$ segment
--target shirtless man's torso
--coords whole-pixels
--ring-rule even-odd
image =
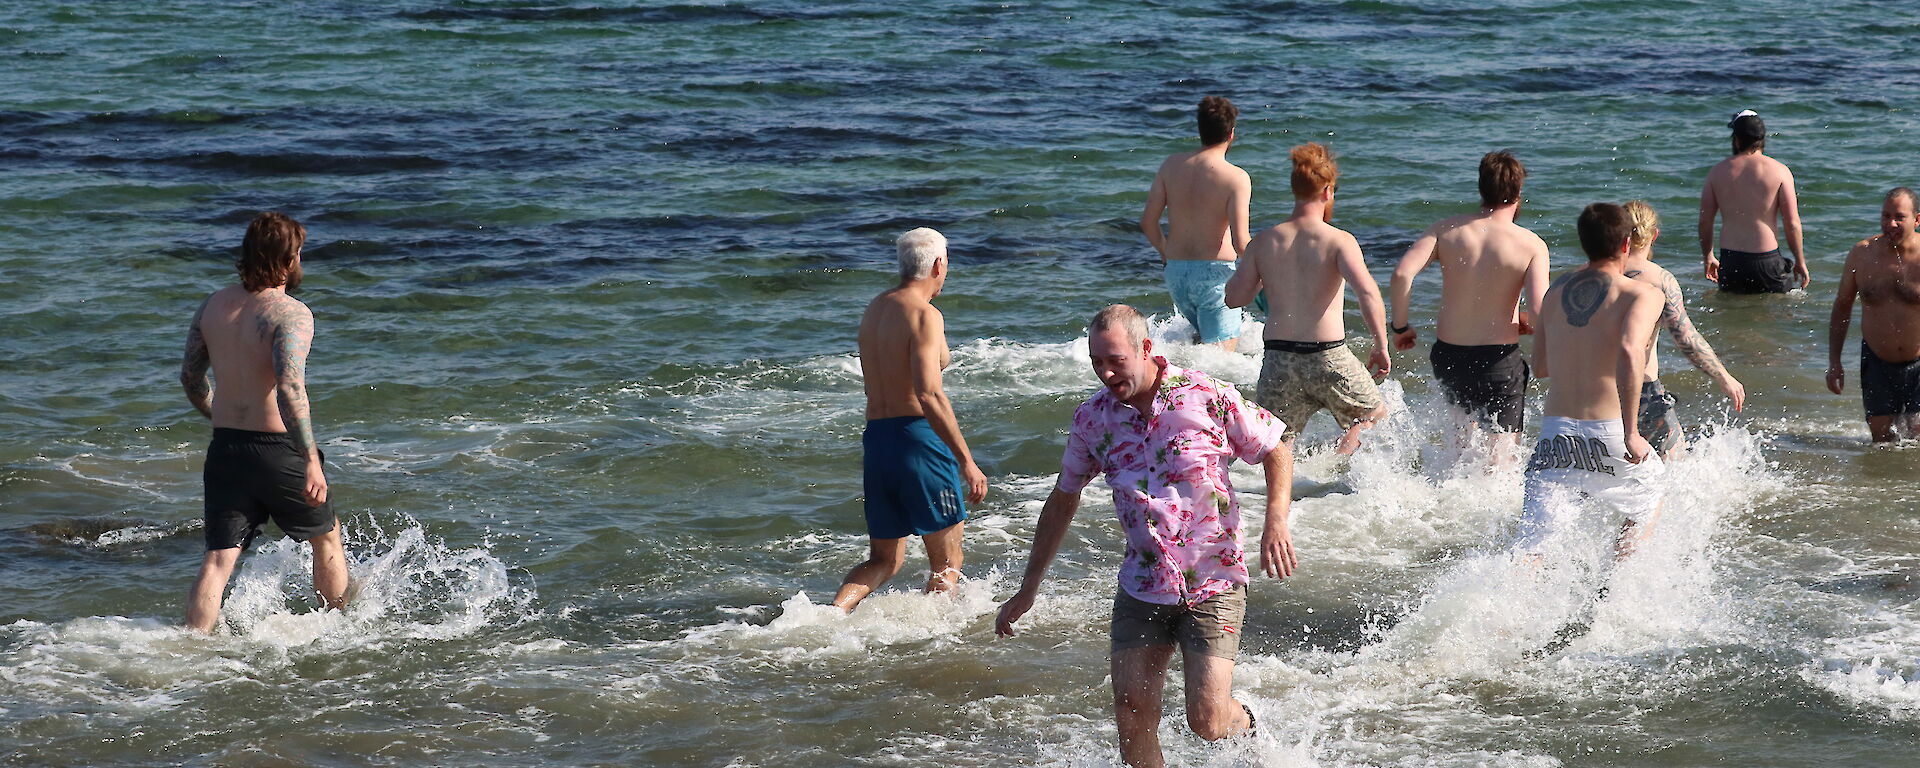
[[[1737,116],[1732,123],[1734,154],[1713,167],[1702,189],[1698,227],[1698,234],[1706,277],[1732,293],[1782,293],[1810,285],[1810,275],[1802,248],[1802,233],[1793,176],[1786,165],[1764,154],[1765,128],[1759,117],[1749,111]],[[1714,251],[1713,223],[1717,214],[1721,221],[1718,257]],[[1790,261],[1780,255],[1780,244],[1783,239],[1794,258]]]
[[[1830,317],[1828,388],[1839,395],[1845,383],[1841,349],[1847,336],[1855,296],[1862,302],[1861,392],[1872,441],[1883,442],[1897,439],[1896,428],[1907,437],[1920,437],[1920,232],[1916,232],[1915,194],[1904,187],[1891,191],[1883,202],[1880,234],[1856,244],[1848,254]]]
[[[1234,263],[1247,244],[1251,184],[1248,174],[1225,158],[1232,141],[1237,111],[1225,98],[1209,96],[1200,103],[1199,116],[1202,149],[1170,155],[1157,170],[1139,224],[1143,233],[1159,254],[1166,269],[1166,282],[1176,310],[1194,326],[1198,342],[1236,348],[1243,313],[1224,304],[1224,286],[1233,273]],[[1167,221],[1166,231],[1160,227],[1163,213]]]
[[[955,585],[963,559],[961,543],[967,504],[978,504],[986,494],[986,480],[970,453],[942,385],[942,371],[951,363],[942,314],[930,302],[943,289],[948,272],[945,238],[933,229],[921,228],[902,235],[896,242],[901,266],[900,283],[870,301],[857,334],[867,407],[863,447],[865,517],[870,541],[869,557],[849,572],[832,603],[850,613],[863,599],[897,573],[903,563],[907,536],[919,535],[926,547],[930,569],[926,592],[946,591]]]

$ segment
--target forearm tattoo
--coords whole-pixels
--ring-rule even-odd
[[[207,374],[211,364],[210,352],[199,324],[205,308],[204,302],[195,314],[191,323],[180,370],[180,382],[191,405],[208,418],[212,419],[212,383]]]
[[[307,307],[288,297],[262,315],[260,332],[271,339],[273,364],[278,384],[276,402],[288,432],[298,449],[309,458],[317,458],[318,452],[311,421],[310,408],[304,377],[305,365],[313,334],[313,320]]]
[[[1676,347],[1692,365],[1717,381],[1726,375],[1725,370],[1710,346],[1693,325],[1685,309],[1682,294],[1676,279],[1669,272],[1662,281],[1664,300],[1660,321],[1667,329]]]

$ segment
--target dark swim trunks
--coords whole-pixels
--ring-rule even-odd
[[[863,437],[864,459],[865,518],[871,539],[895,539],[938,532],[966,519],[957,460],[922,415],[868,420]]]
[[[247,548],[269,518],[292,539],[303,542],[333,530],[338,523],[328,502],[314,507],[305,502],[305,457],[287,434],[216,428],[203,466],[205,538],[207,550]]]
[[[1674,410],[1676,401],[1663,387],[1659,381],[1643,382],[1638,409],[1637,431],[1642,438],[1646,439],[1655,452],[1664,454],[1683,440],[1683,433]]]
[[[1786,293],[1798,287],[1792,272],[1792,264],[1777,248],[1765,253],[1751,253],[1721,248],[1720,252],[1719,283],[1720,290],[1741,294]]]
[[[1524,397],[1530,378],[1530,369],[1520,353],[1518,344],[1463,346],[1435,340],[1430,351],[1430,358],[1436,378],[1451,403],[1466,411],[1486,427],[1516,433],[1524,430]]]
[[[1920,359],[1899,363],[1888,362],[1876,355],[1863,340],[1860,347],[1861,364],[1860,371],[1860,384],[1865,412],[1868,417],[1885,416],[1900,414],[1920,414]]]

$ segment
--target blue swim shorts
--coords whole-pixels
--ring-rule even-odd
[[[1202,343],[1218,343],[1239,337],[1243,320],[1243,311],[1227,307],[1224,302],[1225,285],[1235,272],[1235,262],[1215,260],[1168,260],[1165,269],[1165,280],[1177,312],[1195,327]]]
[[[868,420],[863,437],[864,459],[865,518],[871,539],[894,539],[937,532],[966,520],[958,463],[949,449],[922,415]]]

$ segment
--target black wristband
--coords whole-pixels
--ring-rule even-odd
[[[1401,326],[1395,327],[1390,324],[1389,328],[1391,333],[1394,335],[1399,335],[1408,332],[1411,328],[1410,324],[1405,326]]]

